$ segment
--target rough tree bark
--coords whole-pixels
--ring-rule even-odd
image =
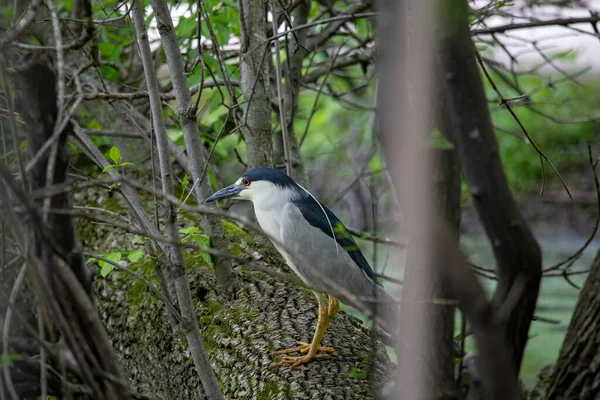
[[[550,385],[546,399],[550,400],[569,399],[589,400],[597,399],[600,394],[600,263],[600,250],[591,266],[589,275],[581,292],[560,353]]]
[[[267,16],[266,12],[267,2],[262,0],[239,0],[239,13],[241,33],[240,84],[244,105],[244,112],[242,124],[242,132],[246,145],[248,168],[273,167],[273,150],[271,132],[271,110],[269,86],[269,73],[268,64],[270,53],[270,43],[266,39],[267,25]]]
[[[198,301],[195,305],[203,328],[203,338],[226,399],[357,399],[372,398],[373,394],[367,378],[370,343],[369,332],[360,321],[343,311],[339,312],[325,335],[324,345],[336,347],[336,359],[316,362],[290,370],[286,367],[268,371],[267,367],[273,360],[270,354],[273,350],[294,345],[296,340],[310,340],[316,320],[315,297],[303,289],[289,285],[276,278],[246,270],[239,271],[240,284],[234,300],[223,303],[214,293],[214,276],[207,268],[196,265],[188,270],[192,291]],[[145,393],[151,393],[161,399],[196,399],[201,386],[190,358],[186,355],[184,338],[174,338],[167,323],[162,304],[143,284],[122,273],[115,272],[97,283],[98,305],[124,369],[134,388]],[[374,364],[375,385],[379,387],[392,378],[393,367],[382,344],[377,342],[377,360]],[[269,269],[285,268],[282,258],[272,249],[258,249]],[[141,265],[135,269],[147,279],[155,282],[149,265]],[[232,241],[241,241],[240,237],[232,237]],[[110,236],[104,239],[109,242],[115,239]]]
[[[456,136],[452,138],[457,148],[475,206],[493,248],[498,276],[498,285],[493,299],[497,305],[505,303],[510,294],[509,304],[504,309],[503,328],[517,375],[520,367],[524,349],[527,342],[529,328],[537,300],[541,275],[541,254],[539,246],[521,215],[509,188],[500,158],[492,124],[469,30],[468,19],[468,4],[463,0],[440,1],[439,7],[443,16],[439,52],[452,126]]]

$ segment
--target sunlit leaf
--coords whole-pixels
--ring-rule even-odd
[[[143,255],[143,251],[140,249],[130,253],[129,254],[127,257],[129,261],[134,262],[136,262],[140,260]]]
[[[192,238],[200,248],[210,248],[211,242],[210,236],[201,234],[193,234]],[[199,253],[202,258],[207,264],[210,267],[214,267],[212,260],[211,254],[199,250]]]
[[[120,151],[117,147],[113,146],[110,150],[109,152],[109,156],[112,161],[116,164],[120,160],[121,156]]]
[[[101,268],[100,275],[103,277],[105,277],[116,268],[113,265],[102,260],[99,260],[98,263]],[[119,252],[112,252],[114,253],[104,254],[103,257],[115,263],[117,263],[122,260],[121,259],[121,253]]]

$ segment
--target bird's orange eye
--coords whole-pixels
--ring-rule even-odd
[[[247,187],[250,186],[251,182],[248,178],[243,178],[242,183],[243,185]]]

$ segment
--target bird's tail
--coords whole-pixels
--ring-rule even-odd
[[[372,314],[375,318],[375,320],[385,333],[391,335],[395,333],[398,329],[399,305],[397,301],[387,293],[387,292],[381,285],[376,285],[373,298],[371,302],[371,310]]]

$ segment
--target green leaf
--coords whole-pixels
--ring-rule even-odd
[[[124,163],[120,163],[116,166],[118,167],[122,167],[131,165],[135,165],[131,162],[122,162]]]
[[[117,147],[113,146],[110,150],[109,152],[109,156],[112,161],[116,164],[117,164],[121,157],[120,151]]]
[[[103,41],[98,44],[98,49],[104,58],[107,58],[114,53],[116,46],[115,44],[109,42]]]
[[[100,274],[102,277],[106,277],[109,273],[113,271],[115,267],[111,264],[105,263],[104,264],[101,269]]]
[[[183,131],[180,129],[169,129],[168,128],[167,133],[170,139],[174,142],[178,144],[183,144]]]
[[[127,257],[130,262],[136,262],[140,260],[143,255],[143,251],[140,249],[130,253]]]
[[[198,231],[199,229],[198,227],[192,226],[193,227],[184,228],[180,229],[179,232],[186,235],[191,235]]]
[[[101,171],[104,173],[110,171],[113,167],[113,165],[108,165]]]
[[[138,235],[133,238],[131,243],[134,245],[141,241],[142,239],[142,237]]]
[[[180,181],[180,182],[182,189],[186,187],[189,183],[189,181],[187,173],[185,173],[183,178]]]
[[[4,368],[5,367],[11,367],[14,360],[15,361],[16,361],[24,359],[23,355],[19,354],[8,354],[4,355],[0,354],[0,367]]]
[[[102,125],[95,119],[91,119],[87,124],[87,128],[93,130],[98,130],[102,129]]]
[[[431,134],[429,140],[429,147],[436,148],[442,150],[449,150],[454,149],[453,143],[444,136],[439,130],[435,129]]]
[[[98,263],[101,268],[100,274],[102,277],[106,277],[109,273],[113,271],[115,268],[113,265],[106,262],[102,260],[99,260]],[[119,252],[116,252],[112,253],[104,254],[103,257],[115,263],[117,263],[122,260],[121,259],[121,253]]]
[[[201,234],[196,234],[191,236],[198,246],[202,248],[211,248],[211,241],[210,236]],[[202,258],[207,264],[210,267],[214,267],[212,260],[211,255],[205,252],[201,251],[199,253]]]

